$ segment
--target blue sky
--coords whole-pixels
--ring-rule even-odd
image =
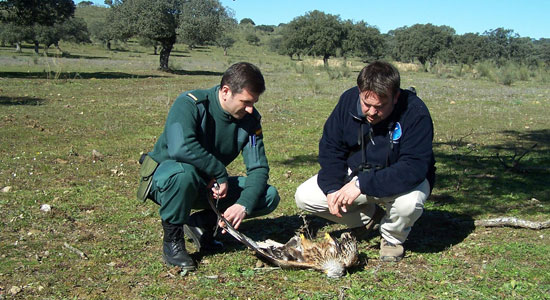
[[[234,10],[236,19],[250,18],[258,25],[276,25],[289,22],[294,18],[303,15],[309,11],[318,10],[331,14],[340,16],[342,20],[364,21],[371,25],[376,27],[383,33],[399,27],[430,23],[436,25],[446,25],[455,29],[457,34],[472,33],[479,33],[500,27],[511,29],[522,37],[541,38],[550,38],[550,0],[434,0],[380,0],[376,1],[368,0],[273,0],[264,1],[260,0],[220,0],[223,5]],[[103,4],[103,0],[93,0],[94,3]]]

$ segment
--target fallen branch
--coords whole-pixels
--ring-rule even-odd
[[[514,154],[512,158],[510,159],[511,163],[511,165],[509,165],[503,158],[502,159],[497,151],[496,156],[496,157],[504,167],[505,169],[514,171],[515,172],[524,173],[528,171],[520,166],[520,160],[533,150],[537,146],[536,142],[535,144],[530,147],[530,148],[526,150],[521,154],[520,155],[517,148],[514,149]]]
[[[518,219],[514,217],[500,217],[498,218],[482,220],[475,220],[475,226],[488,227],[508,227],[525,228],[529,229],[538,230],[550,228],[550,221],[540,222],[530,221],[526,220]]]
[[[65,247],[76,254],[83,259],[88,259],[87,255],[85,253],[78,249],[70,245],[66,242],[64,242],[64,247]]]

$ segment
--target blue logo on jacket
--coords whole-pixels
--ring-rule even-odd
[[[392,140],[395,144],[399,140],[402,135],[402,131],[401,126],[399,122],[397,122],[392,132]]]

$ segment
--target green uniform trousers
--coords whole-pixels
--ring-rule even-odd
[[[167,160],[160,164],[154,174],[150,194],[156,203],[160,205],[159,212],[162,220],[166,221],[173,224],[185,224],[189,216],[192,209],[211,209],[207,199],[207,182],[193,165],[172,160]],[[265,194],[259,199],[257,199],[256,204],[252,211],[247,216],[247,218],[256,217],[268,214],[276,208],[280,199],[278,192],[275,187],[268,185]],[[226,197],[219,200],[218,209],[222,212],[238,200],[245,184],[246,177],[238,176],[228,178],[228,192]]]

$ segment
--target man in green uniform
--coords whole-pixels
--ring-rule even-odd
[[[208,196],[218,201],[218,207],[225,218],[237,229],[244,218],[266,215],[276,208],[280,199],[276,188],[267,184],[269,169],[264,147],[260,116],[254,106],[265,89],[264,79],[259,69],[250,63],[242,62],[233,65],[224,73],[220,85],[206,90],[194,90],[182,93],[175,101],[168,114],[164,130],[152,150],[148,155],[159,164],[153,175],[151,187],[148,197],[161,206],[159,210],[164,232],[163,245],[163,258],[168,265],[177,266],[187,270],[193,270],[196,266],[185,247],[185,235],[192,238],[199,250],[220,248],[220,243],[213,239],[217,219],[207,201]],[[229,177],[226,168],[241,152],[246,168],[246,176]],[[191,209],[204,209],[195,213],[190,215]]]

